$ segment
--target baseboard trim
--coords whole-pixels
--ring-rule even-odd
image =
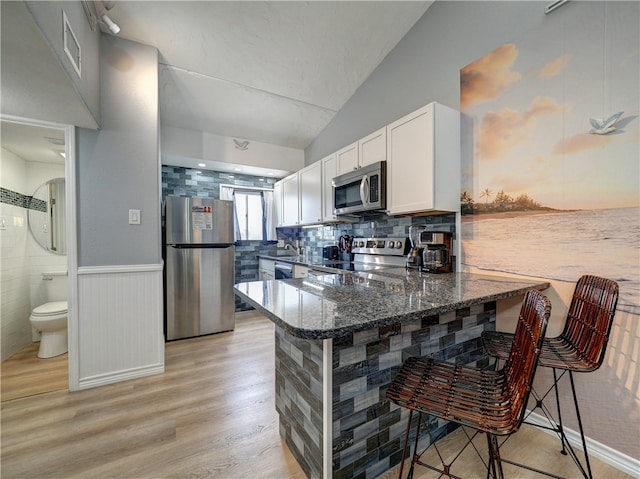
[[[93,376],[81,379],[79,383],[79,390],[87,389],[123,381],[164,373],[164,363],[155,364],[121,371],[111,372],[107,374]]]
[[[592,439],[585,437],[586,442],[590,457],[596,458],[633,477],[639,477],[640,465],[640,460],[634,458]],[[556,433],[548,429],[549,424],[546,418],[540,414],[527,411],[528,417],[526,422],[539,426],[544,426],[540,429],[548,434],[556,436]],[[568,441],[577,450],[582,451],[582,443],[579,431],[564,427],[564,431]]]

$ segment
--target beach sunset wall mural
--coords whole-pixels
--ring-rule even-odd
[[[618,281],[622,291],[617,309],[640,315],[640,199],[639,38],[637,18],[626,18],[625,9],[608,8],[606,3],[586,3],[561,23],[549,22],[549,26],[499,47],[461,70],[461,109],[463,116],[463,161],[461,207],[463,264],[479,268],[574,282],[583,274],[598,274]]]

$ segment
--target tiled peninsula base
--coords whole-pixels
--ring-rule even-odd
[[[280,433],[309,478],[374,478],[399,464],[408,412],[390,403],[385,397],[386,389],[404,360],[410,356],[427,355],[462,364],[485,367],[488,363],[479,338],[482,330],[495,330],[496,302],[491,302],[427,317],[412,322],[351,333],[341,338],[318,340],[301,339],[292,335],[276,324],[275,344],[276,360],[276,407],[280,417]],[[442,427],[434,419],[429,427]]]

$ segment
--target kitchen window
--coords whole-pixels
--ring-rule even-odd
[[[235,214],[237,225],[238,240],[257,240],[264,241],[265,237],[263,229],[264,221],[264,215],[261,192],[255,191],[244,191],[234,190],[234,200]]]
[[[275,222],[275,213],[273,199],[273,191],[268,189],[253,187],[236,187],[232,185],[220,185],[220,199],[230,200],[234,202],[235,230],[235,241],[276,241]]]

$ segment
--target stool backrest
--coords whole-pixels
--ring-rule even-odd
[[[569,308],[565,325],[560,337],[574,347],[582,365],[579,371],[585,371],[584,366],[588,367],[587,371],[591,371],[599,368],[603,361],[616,309],[619,292],[618,284],[612,280],[590,275],[584,275],[578,281]]]
[[[513,431],[518,429],[523,420],[527,404],[539,358],[551,310],[551,304],[547,297],[536,290],[531,290],[526,293],[519,316],[509,357],[503,368],[507,383],[514,418]]]

